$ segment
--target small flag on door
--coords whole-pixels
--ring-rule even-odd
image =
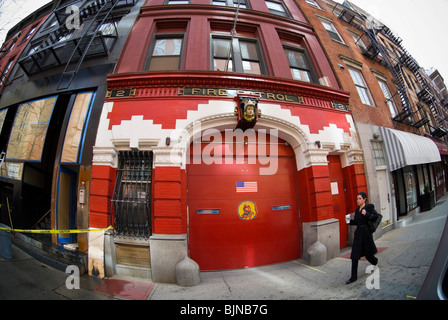
[[[247,182],[237,181],[236,184],[236,191],[237,193],[254,192],[258,192],[258,189],[257,182]]]

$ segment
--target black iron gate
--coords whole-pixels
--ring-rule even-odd
[[[127,236],[147,238],[151,235],[151,188],[153,155],[151,151],[120,151],[118,157],[118,165],[117,174],[112,201],[112,208],[115,219],[114,224],[117,234]]]

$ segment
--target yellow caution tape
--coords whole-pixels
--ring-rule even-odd
[[[87,229],[67,230],[48,230],[18,229],[0,228],[0,230],[3,230],[9,232],[27,233],[48,234],[71,234],[84,233],[102,231],[106,231],[112,229],[112,225],[107,228],[100,229],[98,228]]]

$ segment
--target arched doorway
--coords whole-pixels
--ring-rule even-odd
[[[190,257],[198,263],[201,270],[218,270],[251,267],[287,261],[300,258],[300,229],[296,189],[296,164],[294,151],[285,141],[276,137],[253,131],[253,136],[247,135],[243,141],[228,139],[227,134],[233,130],[215,134],[213,139],[204,139],[200,142],[193,142],[190,147],[190,162],[187,166],[187,177]],[[259,174],[268,166],[276,167],[275,171]]]

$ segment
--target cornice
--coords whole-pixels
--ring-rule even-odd
[[[197,4],[191,4],[187,5],[167,5],[145,6],[141,8],[139,18],[146,17],[154,17],[162,19],[168,19],[171,15],[175,15],[177,17],[190,17],[194,15],[204,15],[211,18],[218,17],[221,19],[229,19],[233,22],[236,12],[236,8],[224,6]],[[310,33],[314,34],[314,29],[311,24],[286,17],[271,14],[271,13],[249,9],[240,8],[239,13],[239,22],[248,22],[258,24],[264,22],[274,24],[278,27],[296,29],[302,32]]]
[[[177,96],[178,88],[191,87],[216,88],[242,89],[247,90],[276,92],[332,102],[336,102],[348,105],[350,94],[347,92],[319,85],[288,79],[266,76],[207,71],[172,71],[168,72],[143,72],[116,74],[108,75],[108,90],[128,88],[134,88],[138,91],[143,91],[145,90],[153,92],[157,91],[157,96]]]

